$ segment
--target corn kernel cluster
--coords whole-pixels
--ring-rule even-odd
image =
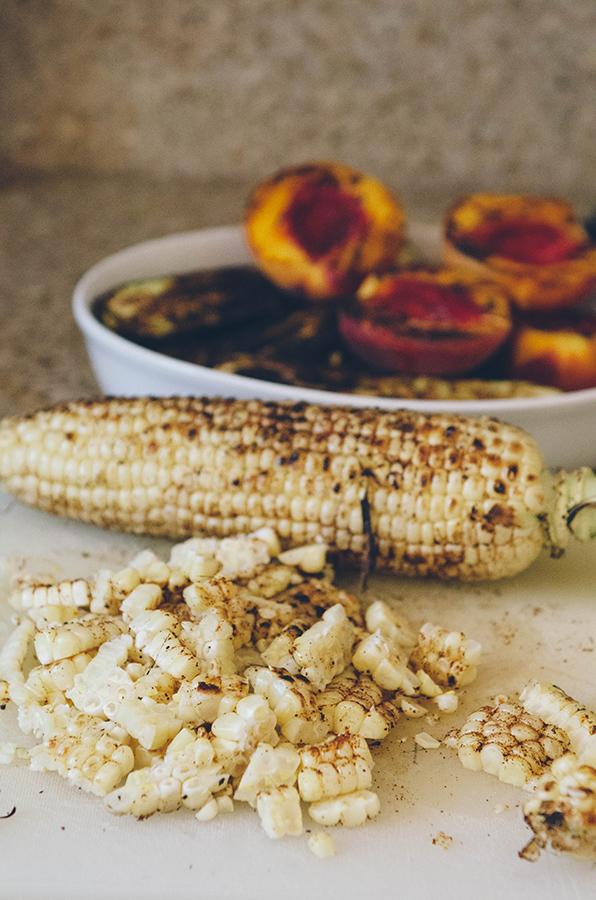
[[[596,786],[596,766],[585,763],[574,753],[568,753],[553,762],[551,769],[540,778],[534,795],[524,807],[524,819],[536,835],[520,853],[521,857],[534,860],[549,843],[554,849],[569,853],[573,858],[595,860]]]
[[[496,775],[503,781],[531,791],[533,796],[524,806],[524,819],[535,835],[519,856],[530,861],[538,859],[541,850],[549,846],[579,859],[596,860],[596,714],[567,695],[562,689],[547,683],[531,682],[522,690],[518,702],[504,697],[497,698],[494,706],[485,706],[472,713],[462,727],[449,732],[444,743],[456,749],[463,767]]]
[[[496,775],[504,782],[523,787],[534,778],[544,773],[553,761],[563,755],[569,748],[569,737],[562,729],[554,725],[547,725],[539,716],[528,713],[520,703],[502,700],[493,707],[486,706],[471,714],[457,734],[447,737],[446,742],[456,748],[463,767]]]
[[[373,789],[373,759],[368,743],[384,739],[402,715],[414,717],[427,713],[424,701],[456,698],[454,689],[474,678],[480,647],[460,634],[425,623],[418,634],[384,602],[372,602],[364,614],[356,597],[334,585],[323,544],[308,545],[282,553],[276,533],[267,527],[250,535],[225,539],[193,538],[174,546],[168,563],[143,550],[123,570],[100,570],[93,579],[52,584],[21,577],[9,598],[20,621],[0,653],[0,681],[17,708],[20,728],[39,742],[27,753],[33,769],[58,772],[82,789],[102,796],[108,812],[143,817],[185,808],[204,822],[244,801],[256,809],[265,832],[272,838],[303,833],[303,805],[317,824],[357,826],[380,813],[379,799]],[[0,758],[10,760],[17,751],[4,748]],[[32,649],[37,660],[32,667],[28,661]],[[324,856],[332,851],[323,840]]]

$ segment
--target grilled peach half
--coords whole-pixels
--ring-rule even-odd
[[[245,235],[257,265],[278,286],[312,300],[326,300],[354,292],[367,274],[374,271],[385,271],[394,266],[405,239],[404,214],[401,204],[380,182],[345,165],[333,162],[321,162],[286,168],[258,185],[248,202],[244,219]]]
[[[573,391],[596,387],[596,313],[571,310],[557,315],[535,317],[520,322],[516,327],[512,337],[510,355],[510,370],[512,377],[530,380],[536,383],[558,388],[564,391]]]
[[[509,195],[477,193],[457,201],[446,213],[444,225],[443,257],[446,264],[462,266],[481,276],[496,279],[510,293],[516,306],[522,310],[552,311],[571,307],[587,297],[596,285],[596,248],[578,219],[572,205],[562,199],[524,195]]]
[[[339,311],[339,329],[345,343],[355,356],[378,370],[423,375],[454,375],[469,372],[491,357],[508,337],[512,326],[509,299],[503,288],[494,282],[479,279],[463,270],[445,267],[436,269],[427,268],[368,277],[361,286],[355,299],[346,303]]]

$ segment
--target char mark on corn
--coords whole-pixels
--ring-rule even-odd
[[[254,401],[180,398],[158,399],[143,398],[68,403],[27,417],[0,422],[0,484],[21,501],[55,514],[77,518],[108,528],[180,538],[201,534],[224,536],[274,527],[285,548],[320,541],[352,563],[361,561],[373,539],[378,568],[393,568],[406,575],[426,575],[473,580],[502,577],[523,570],[553,538],[552,526],[546,526],[548,483],[536,443],[519,429],[490,420],[468,420],[453,416]]]

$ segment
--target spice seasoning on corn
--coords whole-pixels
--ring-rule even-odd
[[[472,581],[510,576],[528,567],[545,545],[554,556],[563,552],[571,533],[583,541],[596,536],[596,475],[588,468],[551,477],[534,442],[523,430],[486,419],[472,420],[454,416],[252,401],[178,398],[164,399],[144,398],[72,403],[0,423],[0,484],[21,501],[50,512],[116,529],[181,538],[197,534],[223,536],[250,532],[267,525],[278,532],[283,548],[321,542],[350,562],[376,559],[376,564],[406,575],[427,575]]]

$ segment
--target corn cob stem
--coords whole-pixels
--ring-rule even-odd
[[[572,532],[583,541],[596,536],[596,475],[590,469],[550,476],[534,441],[519,429],[486,419],[468,420],[454,416],[251,401],[173,398],[169,399],[114,399],[66,404],[22,418],[9,418],[0,423],[0,485],[20,500],[51,513],[73,517],[108,528],[180,538],[196,534],[229,535],[273,526],[286,547],[321,541],[352,562],[374,557],[378,566],[406,574],[477,580],[513,575],[527,567],[545,546],[555,556],[563,551]]]

